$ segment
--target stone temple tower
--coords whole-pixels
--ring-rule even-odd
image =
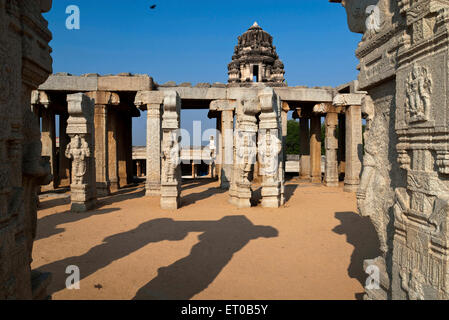
[[[286,86],[284,76],[284,65],[277,55],[275,46],[273,46],[273,37],[265,31],[255,22],[252,27],[242,35],[238,37],[238,44],[235,48],[234,54],[232,58],[232,62],[228,65],[229,84],[237,86],[250,86],[256,83],[263,83],[272,87],[279,87]]]

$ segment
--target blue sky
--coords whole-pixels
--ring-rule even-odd
[[[51,12],[45,14],[53,35],[51,45],[53,49],[54,72],[68,72],[76,75],[87,73],[112,74],[126,72],[151,75],[158,84],[168,81],[185,82],[227,82],[227,65],[230,61],[239,35],[246,31],[255,21],[273,36],[278,53],[285,66],[287,83],[292,86],[298,85],[317,86],[337,86],[357,78],[356,66],[358,62],[354,53],[361,36],[349,32],[346,22],[346,14],[341,5],[330,3],[326,0],[293,0],[279,1],[257,0],[197,1],[173,0],[55,0]],[[182,127],[191,130],[193,120],[201,120],[203,129],[215,128],[215,120],[208,120],[206,111],[182,111]],[[66,7],[70,5],[78,5],[81,13],[81,30],[69,30],[65,28]],[[133,145],[145,145],[145,114],[133,121]],[[154,4],[158,5],[153,11],[149,7]]]

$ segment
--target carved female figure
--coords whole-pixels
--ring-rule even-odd
[[[73,184],[83,184],[84,177],[86,173],[87,169],[87,160],[86,158],[90,157],[90,152],[89,147],[87,143],[84,138],[79,136],[80,135],[75,135],[70,143],[67,147],[65,154],[67,158],[72,159],[73,163],[72,164],[72,170],[73,170],[72,174]]]
[[[176,181],[176,171],[179,160],[179,145],[176,140],[173,136],[171,139],[165,140],[163,145],[162,152],[162,157],[164,161],[163,181],[172,183]]]

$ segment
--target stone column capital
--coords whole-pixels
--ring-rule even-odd
[[[120,103],[120,98],[118,94],[116,93],[111,92],[107,91],[93,91],[91,92],[85,93],[88,97],[94,100],[95,105],[119,105]]]

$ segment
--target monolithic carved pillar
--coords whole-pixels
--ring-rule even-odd
[[[95,152],[94,101],[86,95],[79,93],[67,95],[69,117],[68,121],[67,132],[71,139],[71,141],[66,150],[65,155],[72,160],[71,208],[73,212],[84,212],[94,208],[96,201],[96,185],[95,162],[94,156]]]
[[[48,185],[42,187],[42,191],[54,190],[57,186],[57,173],[55,172],[56,166],[56,142],[55,119],[55,114],[53,110],[48,106],[46,108],[42,108],[42,132],[41,136],[42,146],[42,156],[47,157],[50,159],[51,172],[53,176],[52,182]]]
[[[345,171],[346,163],[345,156],[346,158],[346,147],[345,143],[346,137],[345,115],[343,114],[339,114],[338,117],[338,162],[339,180],[341,175],[344,175]]]
[[[161,142],[162,138],[161,133],[161,104],[149,104],[147,107],[147,162],[146,168],[147,172],[146,179],[146,196],[159,196],[161,192]]]
[[[288,113],[290,110],[289,104],[286,102],[282,102],[281,119],[282,123],[281,121],[282,127],[281,126],[282,136],[282,149],[285,150],[286,138],[287,138],[288,130]],[[283,159],[283,163],[285,167],[285,159]]]
[[[222,155],[223,163],[222,161],[221,184],[221,188],[226,189],[230,188],[230,183],[233,167],[233,156],[234,134],[234,112],[231,110],[222,111],[222,126],[221,124],[222,132],[222,138],[223,142],[222,147]]]
[[[142,175],[142,169],[141,165],[140,160],[137,160],[136,163],[136,167],[137,169],[136,174],[139,179]]]
[[[162,121],[162,127],[163,137],[161,150],[162,162],[161,187],[161,201],[160,199],[161,208],[167,210],[176,210],[180,205],[180,195],[182,179],[181,175],[180,158],[180,134],[179,130],[180,126],[180,120],[181,100],[179,94],[175,91],[166,91],[163,105],[164,111]]]
[[[278,208],[282,203],[282,172],[281,159],[283,146],[282,141],[281,123],[279,116],[279,107],[276,95],[272,88],[267,88],[259,94],[260,105],[261,109],[258,137],[258,152],[263,182],[262,183],[262,206],[269,208]]]
[[[257,154],[257,144],[256,140],[257,132],[257,122],[256,115],[259,109],[257,97],[243,101],[239,101],[239,107],[241,111],[237,113],[239,126],[235,133],[235,141],[236,145],[235,152],[235,156],[233,172],[233,190],[230,190],[231,202],[240,208],[246,208],[251,207],[251,198],[252,194],[250,176],[253,170]]]
[[[354,105],[347,107],[346,114],[346,157],[345,180],[344,190],[347,192],[356,192],[360,183],[361,163],[363,156],[362,131],[361,106]]]
[[[326,159],[325,174],[325,180],[326,186],[331,187],[337,187],[339,184],[338,161],[337,159],[338,141],[337,132],[338,118],[338,114],[333,112],[329,112],[326,114],[325,127],[326,125],[325,140]]]
[[[118,137],[117,132],[117,116],[116,111],[111,108],[108,111],[107,123],[108,137],[108,141],[107,145],[108,149],[108,170],[110,185],[110,191],[113,192],[117,191],[119,188],[118,165],[118,148],[117,141]]]
[[[195,161],[193,160],[192,159],[191,168],[192,179],[196,179],[196,170]]]
[[[102,91],[95,91],[87,94],[95,103],[95,113],[94,117],[95,131],[95,152],[96,174],[96,187],[98,196],[104,197],[110,194],[109,165],[109,149],[108,126],[108,117],[110,113],[109,109],[119,104],[120,100],[118,95],[114,93]]]
[[[215,166],[216,174],[218,178],[219,181],[221,181],[221,175],[223,159],[223,145],[222,124],[222,117],[221,112],[218,112],[218,114],[216,120],[217,139],[216,152]]]
[[[300,120],[300,134],[299,132],[300,140],[300,179],[310,179],[310,140],[309,123],[309,119],[301,117]]]
[[[117,120],[117,135],[118,169],[119,183],[119,187],[122,188],[126,186],[128,182],[127,169],[127,156],[128,142],[127,133],[128,135],[127,128],[127,119],[128,115],[124,112],[119,112]]]
[[[98,196],[102,197],[110,195],[109,167],[108,150],[107,114],[108,112],[106,105],[95,105],[95,149],[96,171],[96,184]]]
[[[311,124],[310,147],[310,165],[311,183],[321,183],[321,116],[313,116],[311,119]]]
[[[59,186],[70,186],[70,171],[71,165],[70,161],[64,154],[68,144],[70,143],[70,138],[67,133],[67,124],[68,114],[61,114],[59,118],[59,177]]]
[[[131,114],[130,113],[126,119],[126,136],[127,140],[126,149],[126,163],[127,179],[127,183],[131,185],[134,181],[133,166],[132,151],[133,153],[133,134],[132,125],[133,123]]]

